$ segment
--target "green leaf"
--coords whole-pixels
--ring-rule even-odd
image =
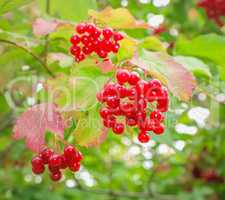
[[[195,76],[200,78],[203,77],[208,78],[208,79],[212,77],[212,75],[209,69],[209,66],[204,63],[204,62],[199,59],[194,57],[180,56],[175,56],[174,58],[176,62],[177,62],[181,64],[187,69],[192,72]]]
[[[31,2],[33,0],[1,0],[0,3],[0,15],[1,15],[12,10],[16,9],[21,6],[22,6]]]
[[[131,58],[134,56],[135,51],[136,47],[136,43],[137,43],[136,41],[128,38],[124,38],[120,43],[120,48],[118,53],[117,54],[118,61],[120,61]]]
[[[83,62],[77,65],[72,71],[71,75],[60,74],[55,78],[51,78],[47,80],[46,85],[47,90],[50,97],[50,101],[52,101],[61,107],[65,111],[85,111],[91,109],[97,103],[96,96],[97,91],[99,91],[103,84],[109,76],[106,74],[103,75],[100,68],[96,67],[95,63],[88,59]]]
[[[140,56],[136,55],[130,62],[137,66],[147,71],[151,76],[157,78],[165,84],[166,84],[172,93],[181,100],[186,101],[187,101],[191,98],[192,94],[193,91],[196,85],[196,82],[191,72],[187,70],[184,66],[176,62],[172,57],[165,53],[157,52],[152,52],[143,50]]]
[[[139,46],[148,50],[158,51],[162,51],[165,52],[166,50],[166,49],[163,45],[161,41],[156,37],[152,36],[150,36],[146,38],[139,44]]]
[[[72,133],[75,139],[76,143],[77,143],[82,146],[89,147],[96,146],[100,144],[106,139],[108,131],[108,129],[104,128],[103,127],[99,114],[99,106],[97,105],[91,109],[82,116],[78,121],[77,127],[76,128],[74,132]]]
[[[183,37],[179,38],[176,44],[175,50],[176,54],[183,55],[194,56],[206,59],[212,61],[217,64],[219,65],[222,79],[225,80],[225,36],[221,36],[216,34],[208,34],[206,35],[202,35],[192,39],[193,40],[189,40]]]
[[[61,0],[53,0],[55,1],[50,1],[51,5],[50,4],[51,10],[51,15],[54,15],[63,19],[78,21],[86,20],[88,17],[88,10],[91,9],[95,9],[97,8],[95,0],[67,0],[66,2]],[[45,12],[46,2],[45,0],[39,0],[38,2],[43,12]]]

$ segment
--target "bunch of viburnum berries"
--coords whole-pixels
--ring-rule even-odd
[[[198,2],[197,6],[202,8],[205,9],[207,15],[209,19],[211,19],[215,21],[219,26],[223,26],[224,24],[221,17],[224,17],[225,15],[225,0],[200,0],[202,1]]]
[[[157,134],[162,134],[164,131],[164,124],[163,126],[164,117],[163,112],[166,112],[168,110],[169,98],[167,89],[163,87],[159,80],[155,79],[152,79],[148,81],[142,80],[137,72],[130,72],[125,69],[119,69],[116,74],[117,83],[110,82],[106,84],[102,90],[97,94],[98,101],[102,103],[102,107],[100,110],[100,115],[103,121],[104,126],[108,128],[112,128],[112,131],[116,134],[123,134],[125,129],[125,125],[133,127],[137,127],[139,130],[138,138],[140,142],[145,143],[149,141],[150,137],[148,133],[151,131]],[[123,120],[125,117],[125,121]]]
[[[79,62],[85,59],[85,57],[95,52],[99,57],[104,59],[107,58],[107,57],[110,52],[117,53],[120,47],[119,41],[123,39],[123,36],[119,33],[114,31],[110,28],[107,28],[101,29],[92,24],[81,23],[76,26],[76,34],[71,37],[70,41],[72,45],[70,49],[71,54],[75,56],[76,63],[77,62]]]
[[[62,172],[60,172],[68,167],[72,172],[76,172],[79,171],[80,167],[80,162],[83,158],[82,154],[72,146],[71,145],[64,147],[64,153],[60,155],[60,154],[55,153],[53,150],[48,148],[43,150],[39,155],[35,156],[32,160],[32,170],[34,174],[40,174],[44,173],[45,169],[45,165],[47,165],[49,170],[51,179],[54,181],[59,181],[62,177]]]

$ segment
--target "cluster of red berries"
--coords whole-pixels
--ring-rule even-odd
[[[101,58],[107,58],[109,52],[117,53],[120,47],[119,43],[118,42],[123,39],[123,37],[121,33],[115,32],[110,28],[105,28],[102,30],[98,28],[93,24],[85,24],[81,23],[76,26],[76,31],[78,34],[73,35],[70,40],[72,44],[71,48],[70,49],[71,54],[75,56],[76,63],[77,62],[79,62],[85,59],[86,56],[92,54],[90,53],[94,52]]]
[[[215,21],[219,26],[223,26],[224,24],[221,18],[223,16],[225,16],[225,0],[202,0],[196,5],[199,7],[204,8],[209,19],[211,19]]]
[[[115,134],[123,134],[126,125],[139,128],[138,140],[143,143],[149,142],[150,138],[147,132],[152,131],[156,134],[162,134],[164,131],[164,127],[163,123],[164,117],[163,112],[168,111],[169,98],[167,89],[163,87],[159,80],[155,79],[148,81],[142,80],[137,72],[130,72],[125,69],[119,69],[116,74],[117,83],[108,83],[104,86],[103,90],[98,93],[97,96],[98,101],[107,106],[105,106],[100,109],[100,115],[103,120],[104,127],[111,128]],[[117,117],[125,116],[125,122],[118,122]]]
[[[44,173],[45,169],[45,165],[48,165],[48,168],[50,172],[50,176],[53,181],[58,181],[61,179],[62,175],[61,170],[65,169],[68,167],[72,172],[76,172],[79,171],[80,167],[80,161],[83,159],[82,154],[71,145],[64,147],[64,154],[60,155],[61,154],[55,154],[53,150],[48,148],[43,150],[38,156],[35,156],[32,160],[32,170],[34,174],[40,174]]]
[[[217,171],[213,168],[209,168],[204,170],[197,166],[194,166],[193,170],[192,168],[192,173],[193,177],[195,177],[197,179],[201,179],[206,182],[223,183],[224,183],[224,179],[223,176],[219,175]]]

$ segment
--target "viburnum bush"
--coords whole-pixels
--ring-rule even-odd
[[[0,7],[0,92],[0,200],[40,200],[89,199],[93,200],[106,199],[122,199],[209,200],[223,200],[225,192],[225,170],[224,157],[225,153],[224,126],[225,115],[224,100],[225,73],[224,0],[126,1],[69,0],[65,1],[59,0],[16,1],[0,0]]]
[[[192,52],[190,47],[196,43],[187,41],[183,38],[177,41],[168,39],[161,41],[161,37],[171,31],[169,25],[165,23],[158,27],[159,32],[152,31],[152,26],[145,22],[136,20],[126,8],[117,9],[107,8],[102,11],[90,11],[88,20],[76,24],[66,21],[60,20],[42,19],[38,18],[33,24],[33,32],[36,37],[42,37],[46,40],[45,51],[40,58],[29,49],[16,43],[19,48],[26,51],[40,63],[49,75],[31,86],[34,91],[34,103],[17,118],[13,131],[13,139],[24,139],[27,148],[36,153],[31,162],[31,168],[34,174],[42,174],[47,170],[53,182],[62,180],[63,172],[67,169],[72,172],[80,171],[81,160],[85,167],[85,160],[80,152],[85,153],[84,158],[89,152],[82,149],[98,146],[106,140],[111,140],[107,137],[111,131],[119,136],[130,135],[130,140],[137,142],[140,146],[152,140],[158,141],[159,145],[161,141],[173,141],[166,138],[173,134],[162,134],[169,131],[169,128],[174,129],[175,125],[168,126],[173,117],[168,118],[168,115],[173,116],[176,121],[177,110],[173,108],[171,114],[170,109],[172,99],[181,102],[187,102],[191,99],[193,92],[197,85],[195,74],[199,75],[199,70],[193,70],[192,61],[194,66],[205,66],[192,58],[176,55],[176,53],[195,54],[205,57],[205,48],[200,53]],[[131,35],[133,29],[139,29],[143,31],[140,38]],[[214,60],[219,64],[222,56],[217,56],[211,51]],[[207,78],[210,73],[206,70],[202,72]],[[208,42],[213,41],[202,38],[200,41]],[[220,5],[220,15],[222,15],[223,5]],[[201,6],[206,5],[207,1],[198,5]],[[14,43],[10,40],[9,44]]]

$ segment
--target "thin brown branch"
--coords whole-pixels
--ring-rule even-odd
[[[76,184],[77,182],[77,186],[75,189],[79,190],[83,192],[87,192],[99,195],[105,195],[111,197],[118,197],[135,198],[145,198],[149,200],[176,200],[176,198],[174,195],[164,194],[157,194],[155,193],[153,197],[152,194],[148,192],[136,192],[122,191],[106,190],[94,189],[90,189],[82,185],[78,179],[76,178],[75,177]]]
[[[40,58],[34,53],[30,50],[25,47],[14,42],[9,40],[1,39],[0,38],[0,42],[9,44],[17,47],[18,48],[22,49],[25,52],[29,54],[37,61],[41,64],[50,76],[54,77],[54,74],[52,72],[41,58]]]

